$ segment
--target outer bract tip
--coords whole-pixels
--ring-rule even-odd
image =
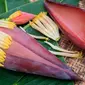
[[[9,16],[8,20],[13,22],[17,24],[18,25],[25,24],[26,23],[35,17],[35,15],[30,13],[24,12],[23,12],[19,10],[19,11],[14,12],[14,13]]]

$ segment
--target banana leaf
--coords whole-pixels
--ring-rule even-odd
[[[19,6],[24,5],[32,1],[28,0],[0,0],[0,14],[5,13],[3,12],[8,12],[10,10]],[[64,3],[70,4],[76,6],[78,5],[79,0],[55,0],[53,1]]]
[[[30,0],[0,0],[0,14],[7,12],[12,9],[19,6],[24,5],[30,2]]]
[[[60,80],[52,78],[45,77],[34,75],[22,73],[16,72],[11,71],[0,68],[0,76],[1,74],[0,79],[0,85],[74,85],[73,81]],[[17,10],[21,10],[27,12],[34,13],[32,14],[37,14],[41,12],[42,11],[46,11],[44,8],[43,4],[43,0],[39,0],[39,1],[33,3],[29,3],[21,6],[15,7],[17,8],[12,9],[6,13],[1,14],[0,17],[1,18],[7,18],[9,15]],[[40,33],[34,30],[30,27],[28,27],[26,31],[29,33],[31,33],[37,35],[42,35]],[[48,49],[51,49],[51,47],[47,46],[43,41],[39,40],[37,41],[39,42]],[[63,57],[62,56],[58,56],[59,59],[63,61],[61,62],[65,62]],[[49,41],[53,43],[53,44],[57,44],[57,43],[51,40]],[[70,1],[72,0],[68,0]]]
[[[31,1],[28,0],[6,0],[7,2],[7,9],[10,10],[16,7],[27,4],[27,3]]]
[[[55,2],[60,2],[64,4],[69,4],[74,6],[78,6],[78,4],[80,0],[51,0]]]
[[[4,13],[5,11],[6,13],[5,4],[5,0],[0,0],[0,14]]]

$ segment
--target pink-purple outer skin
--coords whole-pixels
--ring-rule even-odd
[[[67,69],[72,70],[70,68],[63,63],[57,58],[55,58],[57,57],[52,54],[45,48],[40,44],[33,38],[31,36],[24,32],[20,29],[16,27],[16,28],[13,29],[13,30],[2,28],[0,28],[0,31],[2,31],[8,34],[16,41],[20,43],[25,46],[25,47],[29,49],[38,55],[51,62],[65,69]]]
[[[37,61],[50,65],[54,67],[58,67],[56,68],[60,67],[48,61],[42,57],[36,54],[30,50],[25,47],[21,44],[15,41],[12,41],[12,43],[9,49],[4,51],[6,52],[6,53],[13,56],[18,56],[29,59]],[[35,60],[35,58],[36,58],[36,59]],[[61,69],[62,69],[62,68],[61,67]]]
[[[56,57],[50,53],[33,38],[28,35],[20,29],[16,28],[14,30],[10,30],[5,28],[0,28],[0,31],[4,31],[4,32],[9,34],[12,37],[13,41],[12,39],[12,44],[10,46],[8,50],[4,50],[6,53],[7,54],[4,66],[8,69],[11,70],[23,72],[35,74],[42,75],[50,77],[52,77],[60,79],[75,80],[80,80],[80,79],[74,72],[73,73],[71,69],[63,63]],[[44,55],[39,54],[42,53],[42,51]],[[32,48],[33,45],[33,51],[31,48]],[[28,47],[26,47],[27,45]],[[30,48],[29,47],[30,46],[31,46]],[[26,39],[28,40],[25,40]],[[22,42],[23,41],[25,42]]]
[[[51,77],[59,79],[74,80],[79,80],[79,79],[74,73],[70,74],[69,75],[69,71],[68,73],[64,71],[59,69],[60,68],[56,68],[46,64],[42,63],[38,61],[32,60],[27,58],[23,58],[18,56],[13,56],[7,55],[6,59],[5,64],[4,64],[6,69],[13,70],[14,71],[23,72],[27,73],[40,75],[45,76]]]
[[[60,28],[63,33],[67,36],[68,36],[71,41],[73,41],[73,43],[74,43],[79,47],[83,49],[85,49],[85,11],[79,8],[70,6],[68,5],[63,4],[65,5],[63,5],[59,3],[54,3],[50,1],[52,0],[45,0],[44,4],[46,9],[47,9],[48,12],[51,16],[55,22],[59,24],[61,28]]]
[[[21,25],[26,23],[34,18],[36,16],[33,14],[28,13],[24,12],[21,12],[23,13],[19,16],[17,16],[17,17],[12,19],[11,21],[16,23],[17,25]]]

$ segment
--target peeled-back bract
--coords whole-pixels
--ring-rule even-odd
[[[77,46],[83,49],[85,49],[85,11],[79,8],[70,6],[69,5],[65,5],[58,3],[54,3],[50,1],[52,0],[45,0],[44,5],[45,3],[45,7],[49,13],[56,23],[58,23],[60,26],[61,31],[67,36],[68,36],[70,40],[74,42]]]

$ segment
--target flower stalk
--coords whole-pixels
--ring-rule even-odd
[[[56,45],[56,46],[51,43],[47,41],[44,41],[44,42],[55,50],[68,53],[76,53],[78,51],[69,51],[64,49],[59,46]]]
[[[30,36],[36,39],[44,40],[48,41],[50,39],[48,38],[43,36],[39,36],[28,33]],[[26,32],[25,29],[20,26],[20,30],[21,29],[25,32]]]
[[[8,21],[4,20],[0,20],[0,27],[2,27],[10,29],[14,29],[15,26],[16,28],[16,24],[13,22]]]
[[[74,51],[69,51],[62,48],[58,46],[56,46],[47,41],[43,41],[53,49],[57,51],[52,51],[50,50],[48,51],[55,55],[59,55],[67,57],[78,58],[82,58],[82,52]]]
[[[72,53],[74,54],[62,52],[52,51],[50,50],[48,51],[55,55],[65,56],[65,57],[78,58],[82,58],[82,52]]]
[[[36,39],[38,39],[48,41],[49,39],[49,38],[41,36],[37,36],[32,34],[29,34],[30,36]]]
[[[58,27],[51,18],[48,17],[45,12],[42,12],[36,16],[33,20],[29,22],[29,25],[36,30],[40,32],[46,36],[56,41],[58,41],[60,38],[59,30]]]

